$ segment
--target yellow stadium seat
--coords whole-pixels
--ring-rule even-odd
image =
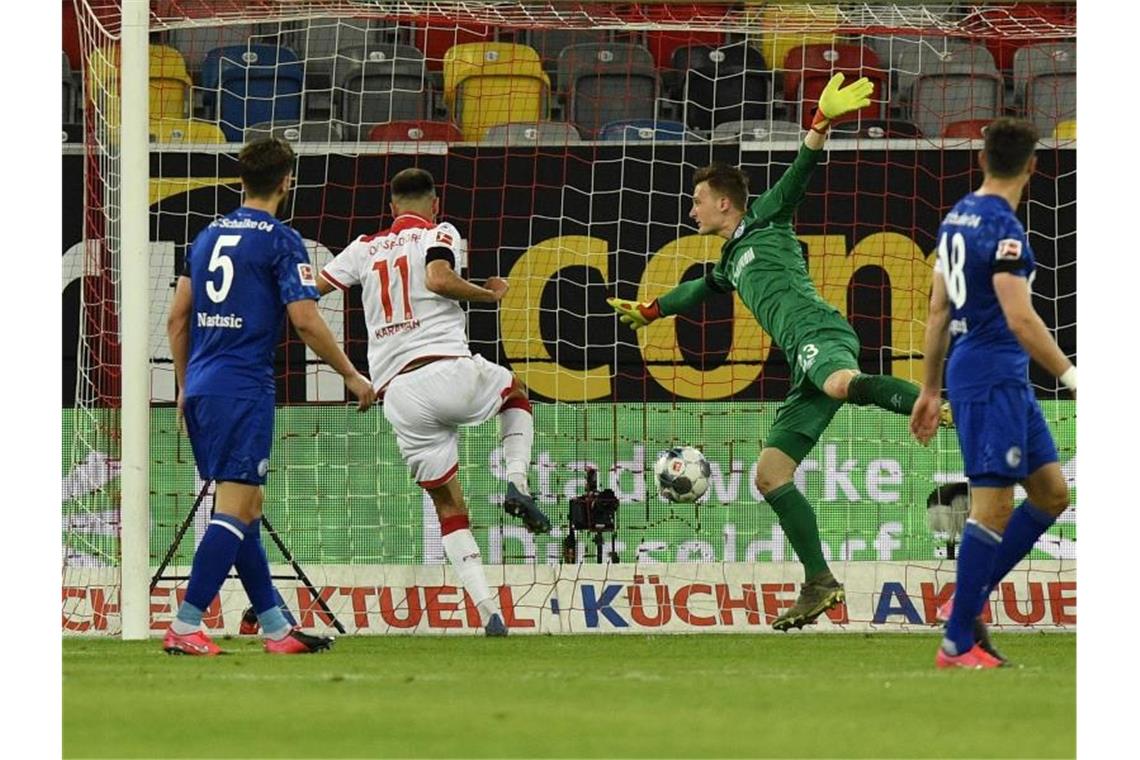
[[[1053,133],[1053,138],[1061,140],[1075,140],[1077,137],[1077,124],[1076,120],[1066,120],[1058,123],[1055,127]]]
[[[151,44],[149,56],[149,72],[150,112],[151,118],[184,118],[190,115],[190,92],[192,84],[183,55],[173,47]]]
[[[212,122],[190,119],[151,119],[149,125],[150,138],[152,142],[163,143],[227,143],[226,137],[218,125]]]
[[[172,47],[152,44],[149,49],[149,111],[151,119],[186,119],[190,112],[190,93],[192,82],[181,53]],[[89,53],[87,70],[88,96],[104,121],[112,131],[118,128],[120,121],[119,86],[117,76],[121,52],[117,47],[98,48]]]
[[[546,119],[550,87],[549,79],[542,69],[541,61],[536,51],[525,45],[481,42],[455,45],[445,52],[443,64],[445,102],[466,140],[480,141],[491,126],[512,122],[538,122]]]
[[[783,69],[786,56],[792,49],[811,44],[835,44],[838,38],[834,31],[840,20],[835,6],[821,5],[802,7],[784,4],[777,7],[766,7],[766,0],[745,0],[745,16],[752,21],[758,21],[761,30],[759,35],[750,35],[750,42],[760,50],[768,67],[774,70]]]

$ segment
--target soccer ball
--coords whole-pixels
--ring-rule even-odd
[[[710,471],[710,465],[701,452],[689,446],[671,448],[661,454],[655,463],[655,473],[662,498],[672,502],[691,503],[701,498],[708,490]]]

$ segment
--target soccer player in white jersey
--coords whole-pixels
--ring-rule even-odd
[[[534,435],[531,407],[524,387],[508,370],[471,353],[466,338],[466,316],[458,301],[498,303],[509,289],[505,279],[490,277],[483,288],[458,275],[465,265],[465,246],[456,227],[437,220],[439,202],[431,173],[412,167],[396,174],[391,181],[393,224],[389,229],[356,239],[317,275],[317,288],[322,294],[360,284],[369,338],[368,358],[371,378],[404,458],[419,485],[429,493],[439,518],[443,545],[448,558],[478,608],[487,635],[506,635],[496,594],[489,589],[458,478],[458,426],[476,425],[498,415],[508,482],[504,510],[521,519],[531,533],[547,533],[552,525],[530,494],[527,477]]]

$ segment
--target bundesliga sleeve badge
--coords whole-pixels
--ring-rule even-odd
[[[1019,260],[1022,255],[1022,245],[1020,241],[1015,239],[1003,239],[998,242],[996,253],[996,260],[1001,261],[1012,261]]]
[[[316,287],[315,277],[312,266],[309,264],[299,263],[297,268],[299,279],[302,285],[313,287]]]

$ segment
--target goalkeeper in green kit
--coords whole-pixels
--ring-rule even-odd
[[[636,303],[614,298],[607,301],[634,330],[659,318],[685,312],[715,293],[736,291],[763,328],[783,350],[792,364],[791,392],[779,408],[758,459],[756,485],[775,514],[805,569],[805,582],[795,603],[772,623],[780,631],[808,624],[844,599],[844,589],[831,572],[823,556],[815,512],[793,481],[796,466],[808,455],[843,402],[873,404],[902,415],[909,415],[919,394],[919,387],[898,377],[862,374],[858,368],[859,343],[855,332],[842,315],[820,297],[809,277],[791,221],[822,151],[831,120],[869,105],[874,86],[864,77],[843,88],[843,74],[835,74],[822,93],[813,123],[795,160],[779,181],[748,206],[748,178],[737,168],[716,163],[695,172],[691,216],[702,234],[715,234],[725,239],[720,260],[704,278],[684,282],[650,303]]]

